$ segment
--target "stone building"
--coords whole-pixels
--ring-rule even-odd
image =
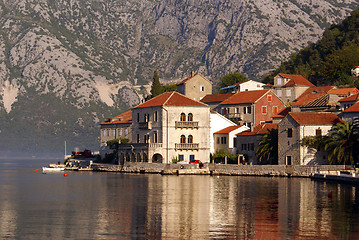
[[[292,102],[305,92],[309,87],[313,87],[314,85],[302,76],[300,75],[292,75],[279,73],[279,74],[274,77],[274,85],[270,87],[275,94],[285,103],[290,103]]]
[[[212,94],[212,84],[209,80],[199,73],[195,74],[191,73],[191,76],[185,79],[179,83],[177,85],[177,92],[178,92],[187,97],[194,100],[199,101],[205,96],[209,94]]]
[[[106,142],[110,140],[117,139],[127,139],[131,140],[132,138],[131,130],[132,118],[132,111],[130,110],[123,113],[112,118],[107,119],[107,121],[101,123],[100,126],[100,143],[101,147],[106,146]]]
[[[235,85],[228,86],[220,89],[220,91],[222,91],[225,93],[235,93],[244,91],[263,90],[264,83],[259,82],[252,80],[248,80],[243,82],[234,84]]]
[[[218,131],[214,133],[214,150],[217,151],[222,149],[232,154],[236,154],[238,148],[236,140],[236,134],[249,130],[250,129],[246,126],[237,125],[235,126],[230,126]]]
[[[188,162],[195,159],[204,162],[209,162],[210,158],[210,109],[208,105],[188,98],[176,92],[166,92],[148,101],[137,106],[132,109],[132,140],[130,144],[121,144],[119,147],[119,160],[120,164],[126,161],[164,163],[170,163],[174,160],[186,161]]]
[[[256,150],[258,149],[259,143],[264,134],[267,134],[269,129],[277,129],[277,124],[275,123],[264,123],[259,125],[258,125],[252,130],[254,131],[245,131],[237,134],[235,139],[237,148],[237,153],[240,154],[247,156],[246,162],[250,162],[249,163],[254,165],[259,164],[259,162],[256,155]]]
[[[219,105],[220,110],[222,115],[223,115],[240,125],[244,125],[252,129],[256,126],[263,123],[267,122],[272,121],[272,116],[277,114],[278,110],[284,108],[283,102],[273,93],[269,90],[257,90],[255,91],[250,91],[240,92],[235,94],[224,101]]]
[[[359,118],[359,102],[356,102],[356,103],[352,105],[346,109],[341,113],[341,116],[343,120],[348,122],[354,120],[355,118]]]
[[[324,112],[289,112],[286,116],[278,125],[278,165],[309,165],[328,164],[327,154],[324,150],[319,151],[301,145],[302,139],[307,136],[326,135],[332,127],[334,125],[340,122],[343,122],[339,117],[332,113]]]
[[[230,97],[234,95],[235,94],[230,93],[227,93],[223,94],[209,94],[202,98],[200,101],[210,106],[211,110],[213,110],[217,112],[220,112],[219,104]]]

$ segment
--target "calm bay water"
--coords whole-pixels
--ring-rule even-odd
[[[231,177],[138,175],[106,173],[78,172],[67,172],[68,176],[64,178],[63,173],[52,173],[42,174],[40,168],[56,160],[22,159],[2,160],[0,162],[0,239],[175,239],[328,239],[359,239],[359,189],[348,185],[318,182],[300,178]],[[328,192],[332,192],[332,198],[328,197]]]

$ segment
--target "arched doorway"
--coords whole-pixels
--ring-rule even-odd
[[[120,153],[119,154],[119,164],[122,165],[123,165],[125,161],[124,157],[124,153],[122,152]]]
[[[131,162],[135,162],[136,161],[135,157],[135,153],[132,153],[131,156]]]
[[[130,162],[130,155],[131,154],[127,153],[126,154],[125,162]]]
[[[148,162],[148,158],[147,153],[143,153],[143,162]]]
[[[142,162],[141,153],[137,153],[136,163],[137,162]]]
[[[163,159],[162,155],[157,153],[153,155],[152,159],[152,163],[162,163]]]

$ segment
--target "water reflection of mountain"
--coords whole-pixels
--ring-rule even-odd
[[[100,238],[105,239],[132,238],[206,239],[211,238],[270,239],[312,239],[316,238],[327,239],[359,239],[359,194],[357,187],[309,181],[309,179],[220,176],[221,177],[201,176],[181,176],[135,175],[103,173],[70,173],[66,179],[60,174],[37,174],[28,168],[21,170],[5,168],[0,162],[0,219],[0,238],[53,239],[75,238],[88,239]],[[328,198],[328,192],[332,192],[332,198]]]

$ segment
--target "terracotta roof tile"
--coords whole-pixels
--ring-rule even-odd
[[[302,76],[300,75],[296,75],[282,74],[280,73],[279,75],[285,78],[291,79],[284,85],[287,86],[301,85],[308,86],[316,86],[310,82]]]
[[[302,95],[304,94],[317,93],[327,93],[332,89],[337,88],[334,86],[313,86],[315,87],[311,87],[306,90]]]
[[[355,94],[351,95],[347,97],[345,97],[339,100],[339,102],[346,102],[357,101],[359,100],[358,96],[359,98],[359,94]]]
[[[273,85],[269,83],[268,83],[264,85],[262,86],[264,87],[273,87]]]
[[[227,93],[225,94],[211,94],[207,95],[200,100],[200,102],[206,103],[217,102],[221,102],[227,99],[233,95],[232,93]]]
[[[230,126],[216,132],[213,134],[227,134],[241,127],[243,127],[243,125],[239,125],[235,126]]]
[[[209,106],[205,104],[191,99],[186,97],[183,95],[177,92],[166,92],[139,105],[135,107],[134,108],[134,109],[160,106],[200,106]]]
[[[249,91],[239,92],[230,97],[222,102],[221,103],[222,105],[231,104],[250,103],[254,103],[264,95],[269,92],[271,92],[268,90],[256,90],[252,91]]]
[[[344,121],[341,119],[336,115],[332,113],[324,112],[290,112],[288,115],[292,117],[298,124],[303,125],[333,125],[340,122]]]
[[[308,104],[313,101],[318,99],[328,94],[322,93],[310,93],[308,94],[303,94],[299,97],[296,100],[292,105],[293,106],[303,106]]]
[[[275,115],[271,117],[274,118],[284,117],[291,111],[291,107],[286,107],[282,109]]]
[[[359,112],[359,104],[358,102],[354,104],[342,112],[346,113],[355,112]]]
[[[254,127],[253,131],[246,131],[241,133],[235,134],[238,136],[247,136],[262,135],[267,134],[269,129],[276,129],[278,128],[278,124],[276,123],[262,123],[264,124],[260,124],[255,127]]]
[[[132,110],[130,110],[108,119],[110,120],[108,121],[102,122],[101,125],[117,124],[121,124],[130,123],[132,122]]]
[[[329,94],[342,95],[346,95],[358,93],[359,91],[357,88],[338,88],[336,89],[332,89],[328,92]]]

